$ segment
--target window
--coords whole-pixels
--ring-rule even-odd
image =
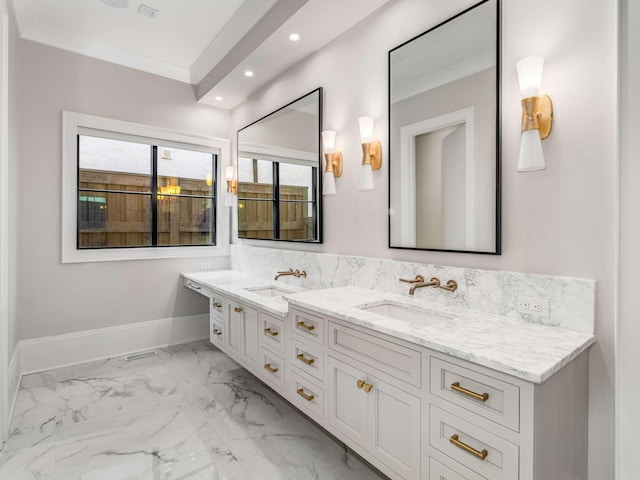
[[[278,160],[273,155],[271,159],[261,159],[259,154],[248,155],[244,153],[238,160],[238,238],[269,239],[299,241],[317,238],[316,203],[317,168],[302,164],[292,163],[285,158]]]
[[[148,144],[118,139],[107,138],[110,134],[102,131],[102,137],[91,132],[78,135],[78,226],[77,249],[192,245],[215,245],[215,172],[216,154],[184,148],[167,148],[156,142]]]
[[[227,141],[74,113],[64,111],[63,145],[63,262],[91,261],[219,255],[228,254],[228,217],[217,213],[216,200],[220,195],[219,173],[222,162],[228,163],[229,146]],[[227,230],[223,236],[220,229]]]

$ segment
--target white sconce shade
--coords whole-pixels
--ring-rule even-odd
[[[361,139],[361,143],[369,143],[372,141],[373,137],[374,120],[373,117],[364,116],[359,118],[359,123]]]
[[[225,195],[225,199],[224,203],[225,207],[232,207],[234,204],[234,199],[235,195],[231,192],[226,192]]]
[[[369,162],[368,164],[362,164],[361,169],[359,189],[360,191],[373,190],[374,188],[374,183],[372,170],[372,166]]]
[[[233,165],[230,165],[225,167],[225,179],[229,181],[229,180],[233,180],[235,172],[235,169]]]
[[[546,95],[539,95],[544,63],[544,58],[540,56],[530,56],[517,61],[516,66],[522,99],[522,119],[520,151],[517,168],[520,173],[545,169],[546,166],[541,141],[549,136],[551,130],[553,109],[550,97]]]
[[[332,130],[326,130],[322,132],[322,139],[325,153],[333,153],[335,148],[335,144],[336,132]]]
[[[336,189],[334,173],[332,172],[325,172],[323,182],[323,189],[322,191],[323,195],[336,195]]]
[[[520,172],[524,172],[542,170],[546,168],[542,146],[542,142],[539,133],[539,131],[534,129],[523,132],[522,131],[520,152],[517,169]]]
[[[516,64],[522,98],[534,97],[539,95],[544,63],[544,58],[540,56],[530,56],[519,60]]]

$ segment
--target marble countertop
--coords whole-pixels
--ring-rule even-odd
[[[542,383],[594,343],[596,338],[592,335],[561,328],[530,323],[523,320],[484,313],[466,309],[432,304],[405,296],[356,287],[340,287],[330,289],[285,295],[285,299],[291,304],[334,317],[341,320],[404,340],[518,377],[536,383]],[[442,317],[431,325],[418,325],[360,309],[383,304],[407,306],[425,313]]]
[[[402,295],[355,287],[343,287],[309,291],[290,283],[278,282],[231,270],[181,274],[185,278],[210,289],[216,293],[281,317],[287,317],[289,305],[295,305],[441,352],[535,383],[542,383],[594,343],[596,338],[592,335],[562,328],[531,323],[520,319],[495,315],[463,308],[430,303],[426,301]],[[384,304],[390,304],[416,310],[434,320],[424,325],[397,319],[362,309]],[[250,290],[257,287],[273,287],[293,292],[277,297],[266,297]]]
[[[183,277],[206,287],[219,294],[244,303],[254,307],[262,309],[269,313],[283,317],[287,316],[289,308],[287,301],[282,296],[276,297],[269,297],[253,292],[251,288],[262,287],[272,287],[293,292],[302,292],[306,289],[290,284],[279,281],[269,280],[231,270],[212,271],[191,273],[182,273]]]

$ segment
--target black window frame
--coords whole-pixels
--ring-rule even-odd
[[[266,160],[272,162],[272,198],[266,199],[244,197],[238,196],[238,202],[244,201],[263,202],[270,202],[272,210],[273,237],[268,239],[249,237],[243,237],[237,236],[241,239],[252,239],[287,241],[291,242],[318,243],[316,240],[309,240],[305,239],[301,240],[282,239],[280,229],[280,217],[281,203],[311,204],[312,210],[312,215],[316,221],[318,212],[318,167],[309,165],[312,173],[311,199],[305,201],[295,200],[280,200],[280,163],[288,163],[270,159],[265,159],[253,156],[244,158],[249,158],[254,161],[259,160]],[[319,230],[318,222],[313,221],[313,238],[318,238]]]
[[[81,188],[80,147],[80,137],[91,137],[91,134],[76,133],[76,200],[77,204],[76,227],[76,250],[80,251],[97,250],[140,249],[162,248],[205,247],[217,246],[217,222],[218,214],[217,177],[219,154],[212,152],[208,152],[212,157],[212,183],[210,196],[181,194],[159,194],[173,198],[190,198],[211,200],[211,210],[212,214],[211,225],[211,242],[209,243],[167,245],[158,243],[158,189],[158,155],[159,147],[165,147],[165,142],[158,140],[148,143],[150,150],[150,192],[141,192],[99,189]],[[81,193],[108,193],[150,196],[150,225],[151,245],[94,246],[87,246],[83,247],[80,245],[81,199]],[[185,144],[178,147],[186,150],[190,148],[194,151],[202,151],[202,147],[197,145]],[[127,134],[114,132],[114,138],[107,136],[101,138],[122,139],[117,137],[127,138]]]

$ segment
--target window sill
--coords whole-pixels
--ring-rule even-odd
[[[180,258],[229,256],[229,248],[220,246],[210,246],[206,247],[200,246],[191,247],[185,246],[186,247],[136,248],[100,249],[62,251],[62,263],[82,263],[112,261],[124,261]]]

